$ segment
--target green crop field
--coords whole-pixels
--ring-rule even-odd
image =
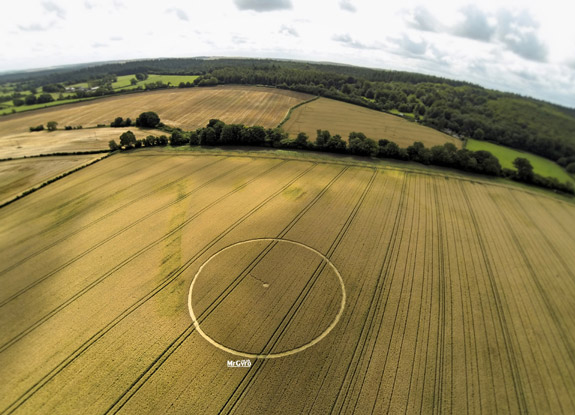
[[[483,141],[469,139],[466,148],[473,151],[483,150],[488,151],[498,158],[502,167],[514,169],[513,162],[517,157],[527,158],[532,165],[535,173],[545,177],[554,177],[563,182],[569,181],[575,185],[575,179],[571,176],[560,166],[550,160],[539,156]]]
[[[0,115],[4,115],[14,113],[16,113],[33,110],[45,108],[83,101],[92,100],[96,98],[83,98],[81,99],[72,99],[60,101],[55,101],[47,103],[38,104],[30,105],[24,105],[17,107],[12,106],[4,108],[0,110]]]
[[[150,75],[146,80],[140,81],[135,85],[131,85],[131,81],[136,75],[131,75],[121,76],[117,77],[117,82],[112,84],[113,89],[134,89],[140,86],[144,86],[149,83],[162,81],[166,84],[170,83],[170,84],[174,86],[178,86],[180,82],[192,82],[199,76],[181,75],[154,75]]]

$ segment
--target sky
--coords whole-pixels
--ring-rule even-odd
[[[449,0],[429,1],[320,0],[64,0],[14,0],[2,4],[2,23],[0,27],[0,72],[89,62],[166,57],[222,56],[290,59],[333,62],[375,68],[411,71],[471,82],[489,88],[517,93],[575,108],[575,24],[569,2],[554,0],[487,0],[475,2]]]

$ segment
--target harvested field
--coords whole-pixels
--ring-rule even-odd
[[[407,147],[415,141],[421,141],[428,147],[439,145],[450,142],[460,148],[462,145],[461,141],[430,128],[406,120],[399,117],[351,104],[325,98],[321,98],[296,108],[289,119],[282,127],[293,136],[301,132],[307,133],[311,141],[315,140],[317,129],[329,130],[332,135],[338,134],[347,141],[350,131],[363,132],[366,136],[375,140],[386,139],[396,142],[400,147]]]
[[[205,126],[211,118],[217,118],[227,123],[243,123],[247,125],[260,125],[271,128],[278,125],[291,107],[310,98],[307,94],[271,88],[245,86],[222,86],[209,88],[173,89],[156,91],[118,96],[6,116],[0,118],[0,139],[7,135],[28,132],[29,127],[55,121],[59,123],[59,127],[81,125],[85,128],[102,124],[109,124],[117,117],[136,119],[144,111],[155,111],[165,124],[186,129],[193,129]]]
[[[124,132],[130,130],[135,134],[137,139],[142,139],[149,135],[161,135],[166,133],[156,130],[144,130],[134,127],[126,128],[99,128],[72,130],[58,130],[50,132],[46,131],[34,132],[24,132],[11,134],[6,132],[3,136],[0,131],[0,158],[4,158],[29,156],[43,154],[49,154],[67,152],[76,152],[100,150],[109,150],[109,141],[114,140],[119,144],[119,136]]]
[[[26,190],[41,184],[46,181],[61,174],[86,164],[93,160],[102,157],[101,153],[91,155],[61,156],[12,160],[0,162],[0,204],[20,194]]]
[[[148,150],[113,155],[0,210],[0,414],[151,413],[435,413],[575,413],[575,310],[574,204],[515,188],[438,174],[337,163],[247,155],[237,156]],[[227,368],[227,361],[250,359],[250,367]]]

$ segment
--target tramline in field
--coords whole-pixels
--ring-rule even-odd
[[[150,149],[113,156],[61,180],[0,210],[0,279],[0,364],[6,376],[0,387],[1,413],[75,413],[89,406],[94,413],[239,412],[327,413],[444,412],[575,412],[573,350],[575,328],[570,303],[575,292],[574,259],[569,249],[575,240],[569,229],[575,227],[575,209],[569,203],[520,189],[449,175],[392,169],[381,163],[367,166],[327,158],[305,159],[279,154],[174,152]],[[250,364],[227,364],[249,358]],[[265,359],[292,350],[296,353]]]

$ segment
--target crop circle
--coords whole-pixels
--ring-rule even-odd
[[[209,257],[199,268],[194,276],[189,289],[188,298],[188,306],[189,312],[196,330],[207,341],[214,346],[228,353],[247,358],[254,358],[269,359],[289,356],[307,349],[316,344],[328,335],[337,324],[344,310],[346,301],[346,295],[345,286],[341,275],[335,266],[325,255],[313,248],[300,242],[278,238],[257,238],[234,243],[220,250]],[[289,244],[296,247],[303,248],[321,259],[320,263],[324,262],[331,271],[330,273],[336,276],[336,283],[341,292],[341,299],[337,308],[337,312],[329,325],[320,333],[312,339],[296,347],[276,353],[251,353],[229,347],[209,335],[202,329],[194,308],[193,298],[194,290],[199,277],[208,265],[215,259],[232,249],[244,245],[263,242],[275,242],[279,244]],[[261,285],[264,289],[268,289],[269,283],[262,281]]]

